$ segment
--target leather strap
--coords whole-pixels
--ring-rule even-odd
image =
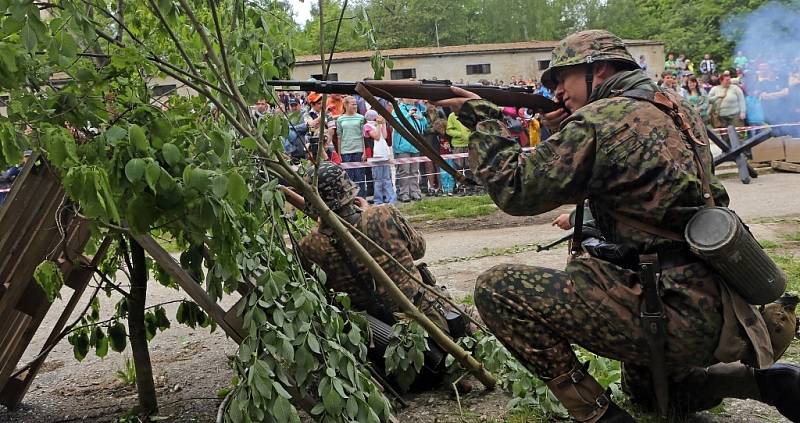
[[[616,211],[609,211],[609,214],[618,222],[646,233],[667,239],[680,242],[686,242],[683,236],[675,232],[642,222],[624,215]]]
[[[576,205],[575,216],[575,222],[573,226],[573,231],[571,245],[571,252],[573,256],[579,255],[582,251],[581,244],[583,240],[582,234],[584,211],[584,206],[585,200],[581,199]]]

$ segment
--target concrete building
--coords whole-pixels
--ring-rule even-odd
[[[452,81],[476,82],[480,79],[510,81],[513,76],[538,80],[543,70],[549,66],[552,49],[557,45],[557,41],[528,41],[512,43],[467,45],[438,47],[409,48],[382,50],[382,54],[394,61],[394,68],[388,72],[385,79],[448,79]],[[373,76],[373,72],[370,66],[371,51],[334,53],[329,79],[344,81],[359,80]],[[664,69],[664,46],[662,42],[642,40],[625,40],[629,50],[636,59],[643,55],[648,66],[648,74],[654,77]],[[305,80],[314,77],[321,80],[321,68],[319,55],[296,57],[296,65],[292,74],[293,79]]]

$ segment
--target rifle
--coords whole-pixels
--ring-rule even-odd
[[[373,95],[383,97],[387,94],[395,98],[409,98],[436,101],[454,97],[450,87],[458,87],[474,93],[487,100],[499,106],[525,107],[536,112],[546,113],[558,109],[560,105],[544,96],[534,93],[533,87],[507,86],[489,86],[478,84],[454,84],[448,80],[421,80],[417,81],[401,80],[370,80],[354,82],[282,80],[272,80],[265,83],[270,86],[284,87],[277,90],[298,91],[311,91],[330,94],[346,94],[350,95],[359,94],[356,88],[359,83],[367,88]]]
[[[438,167],[450,174],[458,183],[466,185],[478,185],[476,181],[460,173],[442,158],[437,150],[431,147],[402,113],[392,114],[375,98],[378,96],[392,103],[394,110],[400,110],[396,98],[412,98],[436,101],[454,97],[451,86],[464,88],[500,106],[526,107],[544,113],[558,109],[559,105],[546,97],[533,93],[532,88],[526,87],[496,87],[480,85],[455,85],[446,80],[440,81],[380,81],[376,80],[353,82],[325,81],[305,81],[273,80],[266,83],[271,86],[294,87],[298,90],[324,93],[357,94],[364,98],[400,136],[407,140],[420,152],[427,157]]]
[[[547,251],[560,244],[569,240],[573,237],[573,231],[569,231],[566,235],[550,243],[543,246],[537,244],[536,248],[536,252]]]

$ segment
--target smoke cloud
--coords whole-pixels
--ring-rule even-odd
[[[767,122],[773,124],[800,122],[800,5],[795,1],[790,5],[774,1],[764,5],[752,12],[736,16],[728,20],[722,27],[722,34],[736,44],[735,55],[739,52],[748,59],[745,66],[735,66],[745,72],[741,82],[748,98],[748,118],[755,123]],[[778,133],[798,133],[797,128],[774,130]],[[739,58],[739,65],[744,61]]]

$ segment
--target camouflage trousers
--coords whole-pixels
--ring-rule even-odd
[[[601,260],[588,257],[572,260],[565,271],[522,265],[498,265],[479,276],[475,290],[475,303],[483,320],[501,342],[534,374],[543,379],[550,379],[569,371],[579,364],[570,344],[577,344],[596,354],[623,362],[624,379],[630,391],[651,392],[649,377],[649,351],[639,317],[641,291],[636,273]],[[715,279],[701,263],[665,270],[662,276],[663,296],[668,319],[667,362],[671,381],[682,381],[694,366],[706,366],[714,363],[713,352],[717,344],[722,322],[721,309]]]

